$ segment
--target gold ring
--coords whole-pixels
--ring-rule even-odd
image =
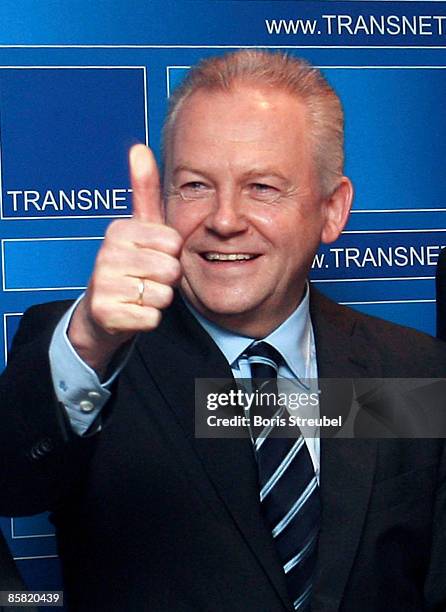
[[[138,296],[137,303],[139,306],[143,306],[144,295],[145,287],[145,283],[144,279],[139,279],[138,286]]]

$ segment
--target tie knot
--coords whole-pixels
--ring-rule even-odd
[[[250,345],[245,352],[245,353],[249,360],[257,358],[271,361],[273,365],[277,368],[279,363],[283,360],[279,352],[271,345],[264,341],[260,341]]]
[[[253,344],[246,350],[245,355],[247,356],[253,378],[273,378],[277,377],[278,368],[282,358],[279,352],[271,345],[263,341]]]

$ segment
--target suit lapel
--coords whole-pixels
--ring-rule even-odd
[[[209,336],[197,322],[178,296],[167,313],[160,328],[148,335],[141,335],[137,343],[138,351],[170,409],[172,415],[181,426],[192,450],[200,460],[219,498],[262,567],[286,607],[289,603],[284,575],[269,531],[260,512],[257,469],[250,439],[196,438],[194,428],[194,382],[196,378],[221,378],[233,380],[232,372],[224,356]]]
[[[361,535],[370,496],[376,461],[376,440],[334,439],[321,438],[321,481],[322,519],[318,550],[318,559],[314,589],[313,609],[320,611],[326,610],[332,612],[338,609],[354,559]],[[319,379],[341,378],[377,377],[381,375],[378,359],[356,330],[355,325],[340,307],[313,291],[312,298],[312,318],[316,339]],[[329,406],[321,405],[321,412],[330,413]],[[347,405],[350,406],[351,397],[346,394]]]

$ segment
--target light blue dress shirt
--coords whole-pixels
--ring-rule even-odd
[[[278,386],[281,391],[281,379],[296,379],[306,387],[317,382],[318,375],[314,337],[309,310],[309,291],[307,286],[305,295],[298,307],[283,323],[262,340],[270,344],[281,354],[283,361],[278,370]],[[251,373],[248,359],[244,356],[245,350],[257,339],[239,335],[217,325],[204,317],[193,308],[190,304],[186,303],[189,309],[219,347],[230,365],[235,378],[251,379]],[[320,470],[320,441],[318,435],[304,438],[318,479]],[[311,418],[319,418],[318,408],[312,408]]]
[[[74,431],[80,435],[85,434],[97,417],[110,396],[110,386],[121,371],[131,353],[131,349],[108,380],[101,382],[96,373],[78,355],[68,339],[67,331],[72,314],[79,299],[63,317],[56,328],[51,342],[49,355],[54,387],[58,399],[65,407]],[[304,386],[317,379],[317,367],[314,337],[309,310],[309,292],[307,288],[304,298],[294,312],[278,327],[262,340],[270,344],[281,354],[283,361],[278,370],[278,382],[280,390],[280,379],[298,379]],[[249,379],[251,376],[249,362],[243,354],[256,339],[237,334],[219,326],[205,318],[186,302],[190,311],[219,347],[229,363],[235,378]],[[306,442],[316,474],[319,480],[320,454],[319,437],[306,437]],[[319,416],[317,407],[311,416],[316,418]]]

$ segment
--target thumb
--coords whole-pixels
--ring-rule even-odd
[[[163,223],[159,178],[158,168],[153,153],[149,148],[142,144],[137,144],[130,149],[129,156],[129,167],[131,183],[133,194],[132,203],[133,217],[139,220],[155,223]]]

